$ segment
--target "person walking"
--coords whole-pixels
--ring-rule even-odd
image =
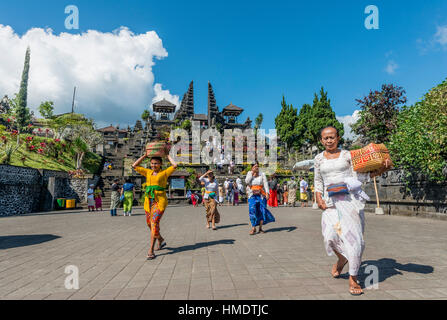
[[[120,203],[120,187],[118,184],[119,179],[115,178],[111,187],[111,203],[110,208],[111,216],[116,216],[117,214],[117,209]]]
[[[295,207],[296,198],[297,184],[294,176],[292,176],[290,181],[288,181],[288,205],[291,206]]]
[[[87,190],[87,197],[88,211],[91,212],[95,211],[94,191],[94,184],[91,184]]]
[[[287,206],[288,200],[288,188],[286,182],[283,186],[283,206]]]
[[[158,241],[158,246],[157,250],[160,250],[167,245],[160,233],[160,225],[161,219],[167,207],[168,203],[166,194],[167,180],[176,169],[177,165],[168,153],[167,157],[171,165],[171,166],[164,170],[161,170],[162,161],[162,157],[151,157],[150,162],[151,170],[140,166],[140,163],[149,156],[147,152],[135,162],[132,167],[136,172],[146,177],[146,187],[144,207],[146,215],[146,221],[151,233],[150,248],[148,252],[147,259],[151,260],[155,258],[154,250],[155,242]]]
[[[213,171],[209,170],[198,179],[205,184],[205,191],[204,200],[206,212],[206,219],[207,221],[206,228],[210,229],[210,223],[213,230],[217,230],[215,224],[220,222],[220,215],[217,208],[217,200],[219,190],[218,189],[218,185],[213,173]]]
[[[277,192],[277,181],[275,175],[276,174],[274,174],[270,176],[269,180],[268,184],[269,182],[270,197],[269,195],[268,205],[272,207],[278,207]]]
[[[251,187],[248,191],[249,216],[252,228],[249,234],[253,236],[256,232],[256,226],[259,226],[259,233],[264,233],[262,226],[271,222],[275,222],[275,218],[267,208],[267,201],[269,197],[269,188],[267,179],[264,173],[259,173],[259,165],[257,161],[249,172],[248,172],[245,181],[247,186]]]
[[[365,202],[370,198],[361,190],[362,182],[369,182],[371,178],[380,175],[390,168],[384,166],[379,170],[367,173],[358,173],[353,170],[350,151],[338,149],[340,138],[337,128],[330,126],[323,128],[320,132],[320,140],[325,149],[314,158],[314,183],[318,207],[323,211],[321,223],[325,249],[329,256],[335,255],[339,258],[332,268],[331,273],[334,278],[339,277],[345,265],[349,263],[349,292],[353,295],[361,295],[363,291],[357,280],[357,275],[361,264],[361,260],[365,245],[363,236],[364,228],[364,210]]]
[[[222,205],[224,202],[225,193],[222,184],[219,184],[219,189],[218,187],[219,195],[219,205]]]
[[[233,182],[233,207],[234,205],[238,206],[239,204],[239,190],[238,186],[236,182]]]
[[[230,179],[228,183],[228,202],[229,206],[230,204],[234,205],[234,184],[232,179]]]
[[[300,195],[301,207],[306,207],[307,205],[308,196],[307,194],[308,184],[303,177],[300,177]]]
[[[132,207],[133,205],[133,201],[135,197],[135,190],[134,186],[129,178],[127,178],[121,190],[121,196],[125,195],[124,196],[123,205],[123,215],[126,216],[131,216]]]
[[[99,186],[98,184],[95,189],[94,194],[95,205],[96,211],[100,211],[99,210],[100,207],[102,212],[103,211],[102,206],[102,196],[103,192]]]

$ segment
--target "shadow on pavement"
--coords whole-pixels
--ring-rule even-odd
[[[54,240],[61,237],[56,235],[46,234],[39,234],[35,235],[20,235],[4,236],[0,236],[0,250],[26,246],[38,244],[45,242]]]
[[[266,229],[264,230],[266,234],[267,233],[272,232],[276,232],[285,231],[290,232],[298,228],[294,226],[290,226],[292,227],[282,227],[278,228]]]
[[[239,226],[245,226],[249,224],[247,223],[243,223],[239,224],[225,225],[221,226],[217,225],[218,230],[219,229],[222,229],[234,227]]]
[[[378,260],[371,260],[363,261],[358,274],[358,280],[363,283],[368,276],[372,275],[372,271],[368,269],[367,271],[368,266],[374,266],[378,268],[379,272],[378,277],[378,281],[382,282],[391,277],[397,275],[402,275],[401,271],[417,273],[422,274],[429,274],[433,272],[434,268],[428,265],[423,265],[411,263],[403,264],[398,263],[395,259],[387,258],[383,258]],[[341,278],[346,279],[350,278],[347,272],[340,275]]]
[[[203,242],[197,243],[193,245],[187,245],[175,248],[167,247],[164,248],[171,251],[167,253],[158,254],[156,253],[157,256],[161,256],[165,255],[174,254],[180,252],[188,251],[211,246],[222,244],[232,244],[236,241],[233,239],[225,239],[221,240],[207,242]]]

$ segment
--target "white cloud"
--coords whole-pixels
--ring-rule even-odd
[[[446,46],[447,44],[447,25],[443,26],[439,27],[437,27],[437,31],[434,37],[434,41],[442,45],[442,46]]]
[[[16,34],[10,26],[0,25],[0,96],[7,94],[12,97],[19,89],[26,47],[30,45],[31,53],[28,92],[28,105],[38,116],[37,108],[42,101],[49,100],[54,101],[56,114],[71,111],[73,87],[77,87],[75,110],[95,119],[99,125],[135,123],[154,96],[161,95],[175,99],[176,96],[171,96],[168,90],[161,90],[161,85],[154,87],[154,75],[152,69],[155,60],[169,56],[156,32],[150,31],[143,34],[135,34],[126,27],[122,27],[112,32],[105,33],[93,30],[80,34],[61,33],[57,36],[51,29],[33,28],[21,36]]]
[[[158,83],[157,82],[154,86],[154,92],[155,94],[152,100],[152,103],[154,103],[163,99],[164,99],[176,105],[176,111],[177,111],[180,105],[180,100],[178,95],[173,95],[168,91],[170,90],[163,90],[162,88],[162,84]],[[152,110],[152,105],[150,106],[151,110]]]
[[[391,75],[394,74],[395,74],[395,70],[399,67],[393,60],[389,60],[387,65],[385,69],[386,72]]]
[[[350,139],[354,140],[358,137],[352,131],[350,125],[358,121],[359,119],[359,114],[360,110],[355,110],[352,115],[340,116],[336,116],[337,120],[343,124],[344,126],[344,136],[342,136],[346,139]]]

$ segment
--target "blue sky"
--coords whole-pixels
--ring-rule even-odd
[[[155,61],[153,71],[155,81],[180,98],[186,91],[190,81],[194,79],[196,113],[206,113],[207,101],[207,82],[211,80],[219,108],[232,103],[246,109],[239,120],[244,122],[248,115],[253,120],[260,111],[264,114],[263,128],[274,128],[274,118],[279,111],[282,95],[296,107],[312,102],[314,93],[322,86],[327,90],[337,116],[351,115],[357,108],[355,100],[367,94],[370,89],[378,89],[384,83],[393,83],[405,88],[410,103],[417,101],[429,89],[447,78],[447,32],[447,2],[442,0],[428,1],[321,1],[313,3],[306,1],[146,1],[29,1],[17,0],[0,2],[0,24],[11,26],[17,34],[22,35],[32,27],[51,28],[56,35],[62,32],[77,34],[90,30],[110,32],[124,25],[136,34],[155,31],[162,41],[169,56]],[[65,5],[76,4],[80,13],[80,30],[65,30]],[[368,30],[364,27],[365,7],[372,4],[379,8],[379,30]],[[393,73],[385,71],[389,64],[396,66]]]

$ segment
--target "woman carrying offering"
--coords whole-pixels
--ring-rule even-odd
[[[353,295],[359,295],[363,292],[357,281],[357,276],[361,263],[361,259],[364,248],[363,234],[364,230],[364,202],[370,198],[361,190],[361,183],[370,181],[370,178],[380,175],[389,168],[383,167],[377,171],[366,173],[358,173],[353,170],[351,162],[351,155],[349,151],[337,149],[340,137],[336,128],[330,126],[321,130],[320,139],[326,150],[316,156],[314,162],[315,174],[314,183],[316,194],[316,200],[320,209],[324,210],[322,216],[322,231],[326,252],[330,256],[335,254],[338,258],[338,262],[334,264],[331,273],[334,278],[339,278],[345,264],[349,262],[349,292]]]
[[[251,187],[249,189],[247,188],[248,194],[247,193],[249,208],[249,217],[252,225],[252,229],[249,234],[253,236],[256,232],[256,226],[260,225],[259,226],[259,233],[264,233],[261,226],[270,222],[274,222],[275,218],[267,208],[267,201],[269,198],[269,188],[267,179],[264,173],[259,173],[259,164],[256,162],[252,168],[252,170],[248,172],[245,181],[247,186]]]
[[[151,169],[147,169],[143,167],[139,166],[144,159],[148,157],[147,152],[133,164],[132,167],[138,173],[146,177],[146,187],[144,207],[146,214],[146,218],[147,224],[151,231],[151,238],[150,247],[147,258],[150,259],[155,259],[154,246],[157,239],[158,241],[158,245],[157,250],[161,250],[166,244],[163,237],[160,234],[160,221],[168,204],[166,193],[167,179],[176,169],[177,165],[169,155],[166,156],[172,165],[165,170],[161,170],[162,161],[162,157],[151,157],[150,163]]]
[[[207,224],[206,223],[206,228],[210,228],[210,222],[212,225],[212,229],[217,230],[215,224],[220,222],[220,215],[217,209],[217,198],[219,190],[218,189],[218,185],[213,173],[210,169],[206,173],[199,178],[200,181],[205,184],[204,204],[205,204]]]

